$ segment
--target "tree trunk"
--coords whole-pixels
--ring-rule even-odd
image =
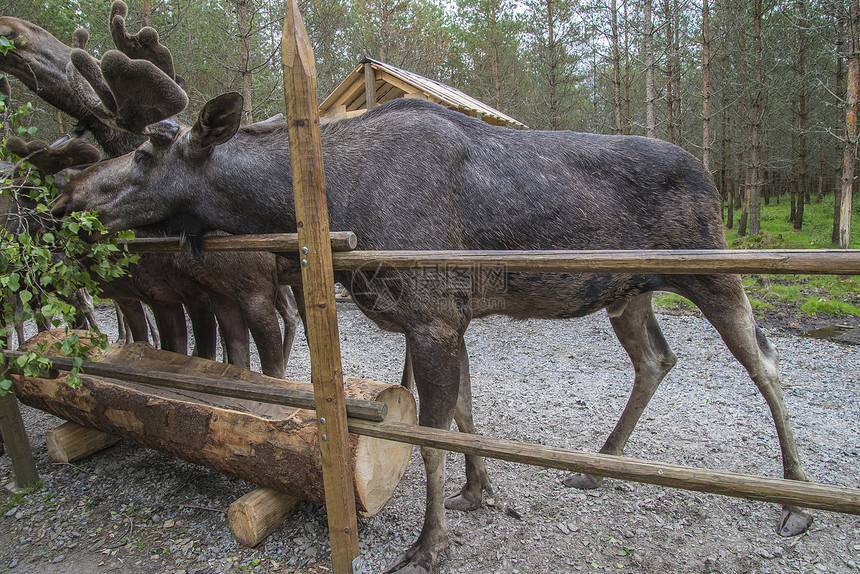
[[[860,47],[858,47],[858,29],[860,29],[860,7],[857,0],[851,0],[848,27],[848,39],[849,45],[846,108],[845,122],[846,128],[843,164],[842,193],[840,207],[839,248],[848,249],[850,245],[850,232],[851,214],[858,131],[857,120],[858,86],[860,82]]]
[[[630,57],[629,34],[629,25],[627,7],[627,0],[622,0],[623,9],[624,31],[625,67],[624,77],[625,99],[624,133],[629,135],[631,132],[630,122],[632,113],[631,92]]]
[[[726,221],[726,228],[731,229],[734,224],[734,188],[735,178],[733,174],[735,168],[729,164],[733,161],[731,146],[732,142],[731,131],[731,114],[724,111],[721,116],[722,120],[723,144],[721,152],[721,166],[720,164],[722,186],[724,187],[727,206]],[[731,69],[730,61],[728,55],[724,55],[722,60],[725,76],[729,78],[729,73]]]
[[[844,29],[845,17],[844,10],[837,10],[836,23],[837,34],[836,49],[837,63],[836,72],[836,93],[839,94],[843,93],[844,85],[844,68],[843,64],[844,54]],[[831,239],[831,243],[838,244],[839,238],[842,188],[841,181],[842,174],[838,166],[834,173],[834,212]],[[839,112],[838,123],[845,117],[844,103],[843,99],[839,108]],[[844,164],[844,149],[837,149],[840,160],[837,166]]]
[[[616,0],[611,0],[610,8],[612,53],[613,67],[614,104],[615,126],[615,134],[623,134],[621,80],[619,39],[617,10],[617,4]]]
[[[143,0],[143,26],[152,26],[152,13],[151,0]]]
[[[254,123],[252,111],[253,107],[252,90],[252,72],[250,62],[250,49],[249,42],[251,33],[248,6],[248,0],[237,0],[241,61],[240,70],[242,78],[244,123],[249,124]]]
[[[746,167],[744,170],[744,182],[741,190],[739,194],[742,202],[741,213],[738,224],[738,236],[747,236],[751,194],[751,189],[753,181],[753,169],[750,161],[745,161]],[[744,131],[748,133],[750,127],[746,126]],[[748,160],[751,158],[747,157]]]
[[[672,48],[673,58],[673,79],[674,83],[673,98],[674,111],[673,116],[675,120],[675,141],[680,143],[682,140],[681,93],[681,74],[680,51],[680,37],[681,29],[679,0],[673,0],[673,9],[674,31]]]
[[[83,375],[81,388],[71,389],[64,377],[49,379],[12,376],[15,392],[21,402],[89,428],[93,428],[254,483],[292,495],[302,500],[324,503],[324,490],[315,411],[186,391],[179,391],[93,376]],[[382,508],[407,468],[412,446],[350,434],[349,442],[358,511],[369,516]],[[144,342],[128,345],[115,345],[97,359],[101,363],[172,373],[180,373],[248,382],[312,392],[312,385],[275,379],[234,366],[154,349]],[[343,382],[348,396],[385,402],[389,406],[386,420],[415,422],[414,398],[402,387],[350,377]],[[49,344],[66,336],[66,330],[45,331],[27,342],[26,348],[35,350],[40,342]]]
[[[798,140],[799,152],[798,157],[799,185],[798,189],[796,211],[793,228],[798,231],[802,229],[804,213],[804,205],[808,200],[807,136],[807,109],[806,98],[805,47],[806,37],[805,33],[806,19],[806,5],[804,0],[796,0],[796,5],[800,19],[798,30],[798,103],[799,127]]]
[[[753,0],[753,27],[754,31],[753,40],[754,62],[754,85],[751,93],[752,133],[752,169],[750,190],[748,206],[749,235],[756,235],[760,233],[761,212],[762,160],[762,140],[761,135],[763,114],[762,71],[762,44],[761,40],[762,8],[762,0]]]
[[[646,134],[648,138],[656,138],[656,125],[654,109],[655,99],[654,68],[653,36],[652,7],[652,0],[644,0],[645,38],[646,90]]]
[[[666,79],[667,133],[667,140],[674,143],[676,142],[675,127],[675,119],[674,114],[675,110],[674,101],[675,94],[674,93],[675,84],[674,79],[674,58],[672,52],[674,44],[674,20],[672,16],[671,0],[663,0],[666,34],[666,48],[667,52],[665,73]]]
[[[492,63],[492,69],[495,100],[495,106],[497,110],[502,110],[501,86],[500,63],[499,45],[500,41],[498,27],[498,5],[494,4],[492,8],[491,20],[492,30],[492,48],[493,52]]]
[[[710,102],[711,89],[710,82],[710,41],[709,18],[709,9],[708,0],[703,0],[702,15],[702,63],[703,85],[703,164],[704,168],[708,173],[712,173],[713,167],[710,126],[711,119]]]
[[[549,86],[550,90],[549,99],[550,129],[555,130],[559,129],[560,125],[559,109],[557,88],[558,82],[558,67],[559,63],[556,51],[557,47],[555,41],[555,20],[553,12],[553,0],[547,0],[547,33],[549,64]]]

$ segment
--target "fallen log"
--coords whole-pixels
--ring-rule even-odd
[[[189,391],[168,389],[101,376],[82,375],[80,389],[69,388],[64,375],[57,378],[34,378],[12,375],[15,394],[21,402],[86,427],[93,428],[250,482],[288,494],[298,499],[324,504],[324,490],[315,411]],[[370,516],[379,511],[390,497],[406,469],[412,449],[410,445],[350,434],[349,439],[350,461],[355,486],[356,508],[361,515]],[[95,353],[91,360],[101,363],[233,381],[242,381],[294,390],[313,391],[310,384],[277,379],[234,366],[154,349],[145,342],[114,346],[104,353]],[[385,421],[416,423],[416,410],[412,394],[402,387],[349,376],[343,381],[347,397],[384,402],[389,409]],[[67,336],[67,330],[43,332],[24,344],[21,350],[37,350],[40,342],[52,350],[54,342]]]

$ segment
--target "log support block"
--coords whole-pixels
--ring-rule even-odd
[[[230,505],[228,511],[228,523],[231,531],[238,542],[248,547],[255,547],[279,527],[286,519],[294,513],[298,499],[290,495],[269,488],[261,487],[248,493]]]
[[[121,438],[95,429],[82,426],[73,422],[66,422],[61,425],[48,431],[46,435],[46,440],[48,452],[52,459],[58,462],[67,463],[79,460],[115,444]]]

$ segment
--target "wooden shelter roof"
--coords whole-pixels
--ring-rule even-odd
[[[515,127],[528,127],[517,120],[503,113],[455,88],[412,72],[366,57],[325,100],[320,107],[320,115],[328,117],[350,117],[361,114],[368,109],[368,102],[373,101],[372,107],[399,97],[416,97],[430,100],[473,117],[477,117],[490,124]],[[368,80],[368,73],[372,73],[373,80],[372,85]]]

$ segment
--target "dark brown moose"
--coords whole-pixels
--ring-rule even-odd
[[[665,142],[638,137],[592,135],[566,132],[515,131],[490,125],[425,101],[399,98],[357,117],[321,126],[331,230],[355,231],[361,248],[374,250],[699,249],[726,249],[721,223],[719,194],[697,160],[681,149]],[[676,361],[650,306],[653,290],[673,291],[692,300],[720,333],[728,348],[746,369],[771,408],[779,437],[785,478],[805,480],[780,387],[776,353],[755,322],[738,275],[582,274],[488,273],[483,270],[416,269],[401,271],[370,269],[336,274],[364,313],[384,329],[405,334],[411,352],[423,426],[448,429],[454,418],[462,431],[473,432],[468,361],[463,335],[472,319],[491,313],[550,319],[573,318],[606,308],[616,335],[634,363],[635,377],[629,402],[600,452],[619,455],[653,393]],[[236,234],[296,231],[286,124],[240,128],[242,97],[228,93],[206,103],[192,128],[168,119],[173,110],[145,118],[150,139],[134,152],[93,166],[72,180],[67,188],[72,209],[97,209],[106,225],[117,230],[180,220],[191,235],[218,228]],[[427,480],[426,514],[420,537],[391,571],[431,573],[449,538],[443,508],[476,509],[490,483],[481,458],[466,456],[466,483],[458,495],[443,501],[444,451],[422,448]],[[92,80],[111,87],[118,103],[133,62],[119,52],[106,52],[101,62],[102,77],[89,71]],[[813,519],[803,509],[786,507],[778,527],[781,535],[803,532]],[[116,105],[116,124],[144,123],[139,114]],[[601,481],[595,476],[573,476],[567,485],[594,489]],[[137,101],[136,109],[156,110],[158,100]],[[162,85],[164,73],[150,66],[151,83]]]
[[[153,309],[163,348],[183,353],[187,352],[187,337],[183,307],[187,310],[194,332],[197,355],[215,359],[217,342],[215,323],[217,318],[230,362],[242,366],[250,366],[249,328],[254,337],[264,373],[281,378],[288,358],[298,320],[290,304],[286,290],[278,285],[277,274],[282,270],[273,255],[266,253],[204,253],[195,258],[180,254],[146,254],[131,270],[132,277],[124,277],[103,285],[104,295],[113,298],[123,311],[135,340],[148,340],[146,319],[140,306],[141,300]],[[90,132],[108,156],[117,156],[135,149],[146,139],[110,123],[111,103],[104,112],[99,100],[82,100],[67,80],[66,72],[73,50],[41,27],[17,18],[0,16],[0,33],[16,46],[4,56],[0,55],[0,71],[14,75],[40,97],[77,120],[76,133]],[[150,60],[167,74],[169,91],[173,83],[174,73],[169,51],[158,42],[158,34],[149,27],[131,36],[125,29],[126,4],[114,1],[109,18],[111,34],[118,46],[133,56]],[[78,29],[72,43],[79,48],[85,47],[88,34]],[[78,49],[78,57],[86,57],[82,66],[97,62]],[[283,339],[278,322],[278,315],[286,322]],[[154,230],[137,230],[141,236]],[[45,150],[33,158],[46,155]],[[183,107],[186,98],[181,94]]]

